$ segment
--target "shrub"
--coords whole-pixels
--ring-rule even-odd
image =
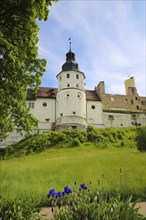
[[[121,147],[135,147],[137,143],[137,145],[139,150],[141,151],[145,151],[146,149],[145,145],[146,141],[146,137],[145,133],[146,131],[140,128],[136,130],[135,128],[102,128],[98,129],[91,126],[88,126],[86,131],[74,130],[65,130],[61,132],[52,131],[52,132],[27,136],[26,138],[15,144],[4,149],[0,149],[0,155],[1,159],[5,159],[15,157],[20,157],[26,155],[43,151],[51,147],[56,147],[60,148],[79,146],[82,144],[88,143],[90,146],[90,143],[94,143],[95,147],[100,148],[105,148],[110,146]],[[135,138],[136,134],[137,132],[137,139]]]
[[[1,199],[1,212],[0,214],[3,220],[9,220],[7,219],[18,220],[35,220],[39,219],[37,215],[35,213],[34,215],[36,205],[37,205],[36,201],[28,199],[28,198],[23,199],[17,198],[10,198],[9,200],[3,199]]]
[[[87,128],[87,139],[88,141],[96,143],[97,142],[102,142],[106,140],[105,136],[102,134],[102,129],[97,129],[90,126]]]
[[[67,139],[66,135],[61,132],[51,132],[49,133],[49,137],[50,145],[53,146],[54,146],[61,143],[62,142],[66,142],[67,140]]]
[[[140,151],[146,151],[146,127],[140,127],[142,128],[137,128],[136,130],[137,134],[136,135],[137,149]]]
[[[75,138],[71,140],[70,145],[72,147],[76,147],[80,146],[80,141],[77,139],[79,138]]]
[[[72,139],[76,138],[81,142],[79,143],[83,143],[87,141],[86,132],[85,131],[75,130],[64,130],[62,133],[66,135],[68,139]]]

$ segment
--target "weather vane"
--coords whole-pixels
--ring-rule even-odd
[[[69,46],[70,44],[69,48],[71,52],[71,36],[69,39]]]

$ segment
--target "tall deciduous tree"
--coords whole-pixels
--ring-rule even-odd
[[[37,121],[31,114],[26,106],[27,88],[28,86],[36,90],[41,83],[41,78],[44,71],[45,71],[46,61],[38,58],[38,33],[39,29],[36,20],[39,19],[47,20],[49,11],[48,7],[51,6],[52,1],[57,1],[55,0],[1,0],[0,7],[0,139],[3,140],[8,132],[9,132],[15,127],[19,128],[20,130],[29,131],[34,129],[37,125]]]

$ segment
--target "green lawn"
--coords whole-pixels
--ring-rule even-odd
[[[8,198],[15,196],[20,197],[24,196],[37,198],[40,201],[47,200],[46,196],[49,189],[54,188],[57,190],[62,190],[65,185],[73,186],[75,181],[79,184],[85,182],[88,186],[91,180],[93,187],[98,187],[99,180],[102,181],[102,186],[110,190],[121,187],[121,191],[127,195],[129,194],[133,194],[144,199],[146,194],[146,153],[141,153],[133,148],[119,148],[97,149],[90,145],[91,146],[84,146],[76,148],[60,149],[50,149],[42,153],[32,155],[22,158],[17,158],[0,162],[1,174],[1,196]],[[122,170],[121,175],[120,174],[120,169]]]

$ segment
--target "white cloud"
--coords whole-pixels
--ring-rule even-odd
[[[118,87],[119,88],[119,92],[124,93],[124,80],[127,78],[128,68],[131,67],[131,75],[135,76],[139,93],[144,95],[145,63],[144,38],[145,40],[144,31],[144,21],[139,18],[135,17],[135,10],[133,1],[60,1],[54,4],[50,9],[50,14],[47,23],[40,23],[41,30],[40,33],[40,42],[39,46],[40,50],[40,55],[46,57],[48,61],[47,71],[49,71],[48,78],[48,82],[51,74],[51,81],[50,82],[57,86],[56,75],[61,69],[62,64],[65,62],[65,54],[68,49],[68,44],[67,40],[71,35],[72,39],[72,47],[80,67],[80,70],[85,72],[87,88],[94,89],[95,86],[99,81],[104,80],[111,92],[116,93]]]

